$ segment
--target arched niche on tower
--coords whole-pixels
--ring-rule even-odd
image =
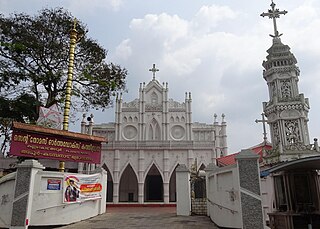
[[[154,105],[158,104],[158,96],[156,92],[155,94],[154,90],[151,94],[150,98],[151,100],[151,104]]]
[[[160,172],[155,164],[152,164],[146,176],[145,175],[144,190],[144,194],[145,202],[162,202],[163,200],[163,180]]]
[[[299,111],[295,110],[291,110],[287,109],[289,110],[285,110],[280,113],[280,117],[284,119],[296,119],[300,117],[301,117],[301,115]]]
[[[113,202],[113,180],[112,175],[109,169],[105,163],[102,166],[103,169],[107,171],[107,194],[106,201],[109,202]]]
[[[119,201],[122,202],[137,202],[138,200],[138,182],[137,177],[131,165],[129,163],[126,168],[123,172],[120,179],[119,192]]]

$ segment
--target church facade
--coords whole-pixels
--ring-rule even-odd
[[[176,201],[175,170],[178,164],[185,164],[190,168],[196,160],[197,167],[202,169],[210,163],[215,163],[216,158],[227,154],[227,145],[226,124],[223,113],[221,122],[217,121],[216,113],[212,124],[192,122],[192,102],[191,93],[186,93],[184,102],[179,102],[169,98],[169,92],[168,83],[161,84],[155,77],[155,66],[149,71],[153,71],[153,79],[147,84],[141,83],[139,89],[139,98],[129,102],[124,102],[121,95],[116,99],[115,110],[115,122],[104,124],[93,125],[92,134],[94,135],[107,137],[109,143],[103,144],[101,164],[108,172],[108,202],[118,203],[125,202],[147,203],[154,202],[168,203]]]

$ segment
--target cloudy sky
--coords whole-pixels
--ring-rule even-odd
[[[267,0],[254,1],[244,0],[122,0],[0,0],[0,13],[7,15],[16,12],[35,13],[42,8],[61,6],[71,11],[73,15],[86,24],[89,29],[89,36],[95,39],[109,51],[108,60],[126,67],[129,73],[127,83],[129,92],[124,95],[124,100],[130,101],[138,96],[139,83],[151,81],[152,75],[148,70],[154,62],[160,70],[156,75],[159,82],[169,82],[169,97],[179,101],[184,101],[184,93],[191,90],[193,102],[193,121],[212,123],[214,114],[226,114],[229,154],[262,142],[262,125],[254,122],[256,118],[261,118],[263,101],[268,101],[267,85],[262,76],[262,62],[265,58],[267,49],[271,46],[272,39],[268,35],[273,32],[272,20],[258,16],[263,12],[266,12],[271,2]],[[320,45],[318,41],[320,34],[320,0],[276,0],[277,8],[288,11],[287,15],[281,17],[278,21],[278,31],[283,34],[282,42],[289,45],[297,59],[301,72],[299,84],[300,93],[304,93],[310,100],[311,107],[309,115],[310,138],[320,137],[320,82]],[[95,111],[95,123],[109,122],[114,120],[114,112],[112,108],[105,112]]]

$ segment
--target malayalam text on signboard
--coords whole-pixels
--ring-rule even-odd
[[[27,131],[17,129],[13,129],[12,139],[11,143],[10,152],[13,155],[27,157],[39,158],[52,159],[63,161],[85,162],[92,163],[100,164],[101,148],[101,142],[93,141],[89,141],[81,139],[76,139],[66,138],[60,135],[55,135],[53,134],[49,135],[38,133],[27,132]]]

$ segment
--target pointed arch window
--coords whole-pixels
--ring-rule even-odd
[[[154,91],[151,95],[151,104],[154,105],[158,104],[158,96]]]
[[[291,96],[291,88],[289,80],[285,80],[287,81],[283,81],[282,84],[281,89],[283,99],[284,98],[290,98]]]
[[[153,118],[148,128],[148,140],[161,140],[161,130],[160,126],[156,120],[157,119]]]

